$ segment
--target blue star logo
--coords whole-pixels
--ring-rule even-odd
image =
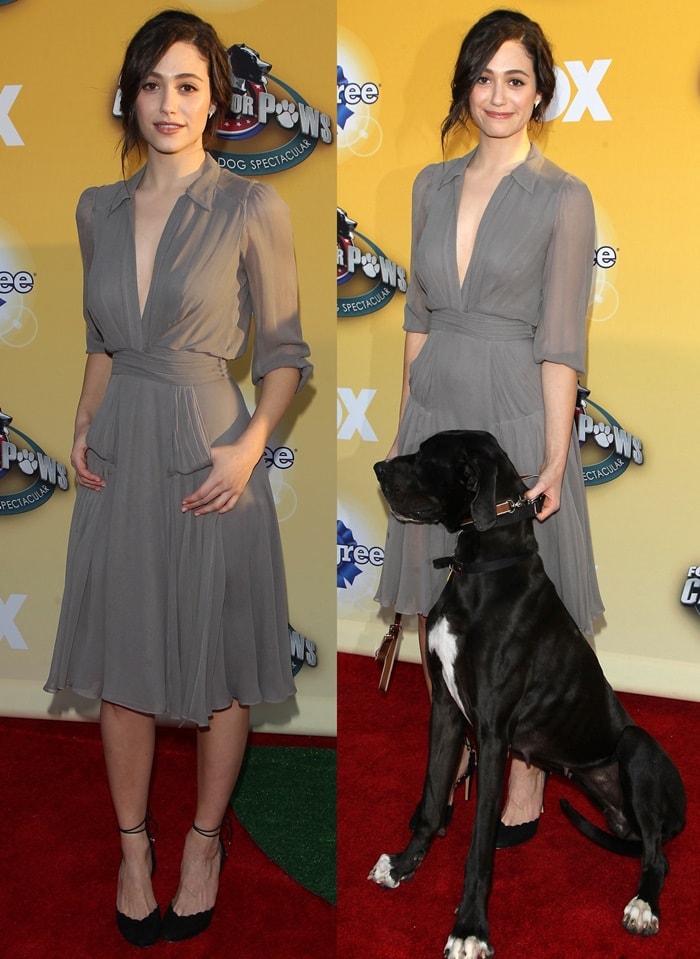
[[[361,574],[362,570],[353,562],[349,560],[343,560],[338,562],[337,567],[337,588],[346,588],[352,585],[357,576]],[[354,547],[358,545],[351,530],[344,525],[343,521],[337,520],[337,544],[340,546],[349,546]]]
[[[339,128],[343,129],[348,120],[355,114],[345,103],[343,94],[350,81],[345,76],[343,68],[337,64],[337,83],[339,95],[339,101],[337,107],[337,121]]]

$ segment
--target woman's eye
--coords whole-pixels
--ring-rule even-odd
[[[157,84],[153,81],[149,80],[142,83],[141,89],[149,92],[157,89]]]
[[[182,85],[180,88],[182,92],[187,93],[197,92],[197,88],[193,84],[187,83]]]

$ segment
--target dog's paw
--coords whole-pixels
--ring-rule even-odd
[[[639,935],[648,936],[658,933],[659,929],[659,918],[654,914],[650,905],[644,900],[634,897],[625,908],[623,915],[622,923],[628,932]]]
[[[450,936],[447,941],[444,951],[445,959],[487,959],[494,955],[494,950],[488,943],[473,936],[470,936],[465,939],[458,938],[454,936]]]
[[[391,872],[392,863],[390,855],[382,854],[377,862],[368,875],[368,879],[388,889],[396,889],[400,884],[400,880],[392,879]]]

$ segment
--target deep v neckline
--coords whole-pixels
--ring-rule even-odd
[[[459,221],[459,215],[466,174],[469,167],[468,162],[457,181],[454,224],[453,247],[453,254],[454,266],[460,295],[465,290],[478,247],[485,220],[494,201],[506,181],[511,175],[513,171],[504,174],[498,182],[484,208],[478,223],[474,236],[474,240],[469,258],[464,273],[461,277],[457,255],[457,244]]]
[[[209,209],[213,187],[212,178],[215,171],[218,175],[218,164],[206,153],[203,162],[193,179],[188,183],[183,192],[177,196],[166,219],[155,247],[150,279],[142,307],[139,292],[139,275],[136,245],[136,194],[147,168],[147,163],[131,177],[126,185],[126,191],[131,201],[128,205],[129,228],[129,236],[127,240],[131,245],[130,255],[125,256],[125,269],[128,276],[128,284],[133,294],[135,313],[142,327],[149,310],[161,269],[166,247],[175,234],[178,222],[176,215],[179,203],[185,196]]]
[[[176,199],[165,221],[156,245],[155,249],[150,278],[142,308],[139,292],[139,279],[138,260],[136,246],[136,191],[134,191],[131,228],[135,295],[137,313],[142,324],[149,308],[152,292],[157,276],[158,269],[165,238],[169,231],[178,204],[186,193],[180,194]]]
[[[466,173],[475,155],[477,148],[466,155],[464,167],[455,180],[455,191],[453,208],[454,212],[454,219],[452,239],[451,261],[454,265],[454,273],[461,299],[463,298],[471,274],[474,261],[480,245],[485,223],[487,216],[495,205],[499,203],[507,188],[517,171],[521,170],[530,160],[541,156],[535,144],[530,143],[528,154],[510,170],[501,177],[484,208],[475,233],[473,246],[464,273],[461,277],[457,257],[457,234],[461,197],[464,186]]]

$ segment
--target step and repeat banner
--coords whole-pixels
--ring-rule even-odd
[[[113,114],[119,70],[127,41],[147,18],[173,4],[127,0],[111,5],[81,0],[0,0],[0,186],[0,714],[69,718],[94,717],[96,704],[64,694],[53,697],[43,692],[63,588],[65,549],[74,495],[74,476],[69,463],[74,417],[85,360],[81,267],[74,220],[76,201],[85,187],[113,182],[121,176],[118,148],[121,124]],[[264,453],[281,523],[290,601],[290,646],[299,694],[287,704],[255,709],[254,726],[282,732],[331,734],[335,732],[336,609],[332,573],[332,531],[335,511],[334,404],[336,381],[335,286],[322,265],[329,257],[334,234],[336,191],[334,88],[336,17],[333,5],[307,2],[291,6],[281,0],[194,0],[182,6],[212,23],[230,51],[237,92],[213,153],[220,164],[236,173],[269,181],[290,207],[294,227],[304,333],[310,344],[316,372]],[[242,359],[231,368],[249,403],[255,402],[248,363]]]
[[[694,501],[700,472],[700,449],[693,439],[700,333],[698,322],[700,103],[700,7],[687,0],[676,6],[674,17],[643,18],[639,3],[578,0],[562,3],[532,0],[516,7],[540,23],[553,45],[557,69],[556,95],[537,141],[547,157],[587,182],[594,198],[597,226],[594,288],[590,308],[587,398],[577,417],[598,572],[606,613],[595,643],[610,682],[618,689],[695,699],[700,693],[700,517]],[[452,69],[465,32],[495,4],[446,2],[429,9],[419,0],[359,1],[338,8],[338,218],[337,261],[338,382],[337,401],[338,475],[337,567],[339,648],[373,654],[393,615],[373,602],[383,559],[386,513],[371,466],[385,456],[396,432],[402,369],[404,300],[409,271],[411,187],[420,168],[442,159],[439,130],[448,109]],[[400,655],[418,660],[415,623],[408,620]],[[447,159],[466,153],[476,142],[458,138],[450,146]]]

